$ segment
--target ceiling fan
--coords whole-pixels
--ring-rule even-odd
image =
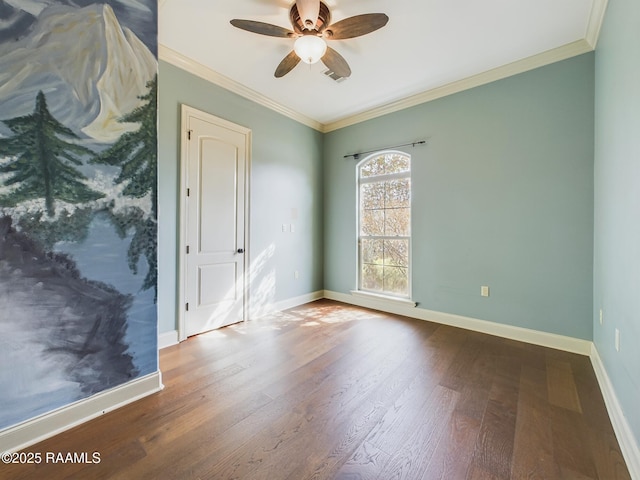
[[[372,13],[353,16],[330,25],[331,16],[330,11],[326,4],[319,0],[297,0],[290,8],[289,16],[292,26],[292,30],[271,24],[252,20],[234,19],[229,22],[234,26],[250,32],[273,37],[296,39],[293,50],[279,63],[274,75],[278,78],[282,77],[288,73],[301,61],[311,64],[321,60],[327,68],[339,77],[347,77],[351,75],[351,70],[347,62],[338,52],[327,45],[325,40],[341,40],[353,38],[368,34],[385,26],[389,19],[387,15],[382,13]]]

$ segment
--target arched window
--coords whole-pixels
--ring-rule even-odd
[[[358,183],[358,219],[359,223],[358,252],[358,290],[397,297],[407,298],[411,296],[410,268],[411,202],[411,157],[403,152],[390,151],[377,153],[368,157],[357,165]]]

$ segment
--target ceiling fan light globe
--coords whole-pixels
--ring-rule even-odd
[[[300,59],[307,64],[313,64],[319,61],[324,55],[327,49],[327,43],[321,38],[314,35],[305,35],[296,39],[294,46],[294,50]]]

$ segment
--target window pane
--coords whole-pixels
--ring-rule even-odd
[[[410,236],[410,208],[399,208],[395,209],[385,209],[385,235],[390,236]]]
[[[368,290],[377,291],[383,291],[383,267],[377,265],[363,264],[361,274],[361,288]]]
[[[382,264],[384,257],[384,241],[377,239],[361,239],[361,255],[362,263],[373,264]]]
[[[383,155],[372,159],[363,164],[360,169],[360,173],[361,177],[369,177],[373,176],[382,175],[385,173],[385,156]]]
[[[400,154],[387,154],[375,157],[363,164],[360,168],[360,177],[370,177],[382,175],[406,172],[410,172],[410,161],[408,157]]]
[[[408,269],[403,267],[384,267],[384,279],[383,281],[384,291],[400,295],[408,295]]]
[[[409,239],[403,239],[401,240],[384,240],[384,266],[395,266],[408,267],[409,263],[408,255],[409,247]]]
[[[406,172],[410,171],[409,158],[403,155],[395,154],[385,154],[385,174],[390,174],[395,173]]]
[[[376,182],[374,183],[361,184],[360,190],[361,208],[364,209],[379,209],[384,207],[385,195],[385,182]]]
[[[385,208],[402,207],[410,207],[410,178],[405,179],[396,179],[385,182]]]
[[[361,235],[371,235],[378,236],[384,234],[384,210],[361,210],[361,223],[360,227],[361,231]]]

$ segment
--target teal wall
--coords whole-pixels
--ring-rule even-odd
[[[594,305],[593,312],[594,341],[637,442],[640,438],[640,356],[638,348],[640,341],[640,30],[640,3],[635,0],[617,0],[609,3],[596,54],[595,149]],[[619,328],[621,336],[620,352],[616,352],[614,345],[614,328]],[[599,322],[599,309],[603,309],[603,326]]]
[[[344,154],[426,138],[429,145],[406,150],[413,158],[414,205],[413,222],[413,298],[423,308],[585,339],[592,339],[593,269],[593,142],[594,54],[587,54],[323,135],[322,134],[165,62],[160,63],[159,100],[160,263],[159,300],[160,332],[174,331],[176,318],[180,103],[184,103],[253,129],[253,155],[251,197],[251,258],[254,263],[263,252],[270,257],[252,289],[254,300],[279,301],[323,289],[346,293],[356,286],[355,249],[355,160],[342,158]],[[296,224],[296,233],[282,234],[281,224]],[[491,297],[480,297],[480,285],[490,285]],[[300,271],[299,281],[294,278],[293,271]]]
[[[322,160],[323,138],[321,133],[186,72],[166,62],[159,62],[159,283],[158,305],[160,333],[176,330],[177,306],[177,248],[179,235],[180,117],[181,104],[185,104],[251,129],[252,133],[252,152],[250,206],[250,263],[257,271],[250,288],[250,298],[254,307],[261,308],[266,304],[288,299],[322,289],[323,276],[321,255],[323,234],[322,229]],[[295,225],[295,233],[282,233],[282,223]],[[299,279],[293,278],[298,269]]]
[[[345,154],[426,139],[429,145],[406,150],[413,158],[413,204],[412,231],[413,299],[422,308],[590,340],[592,336],[593,162],[594,54],[587,54],[329,133],[325,140],[325,289],[345,293],[356,287],[356,213],[355,160],[342,158]],[[491,287],[490,298],[480,297],[481,284]]]

